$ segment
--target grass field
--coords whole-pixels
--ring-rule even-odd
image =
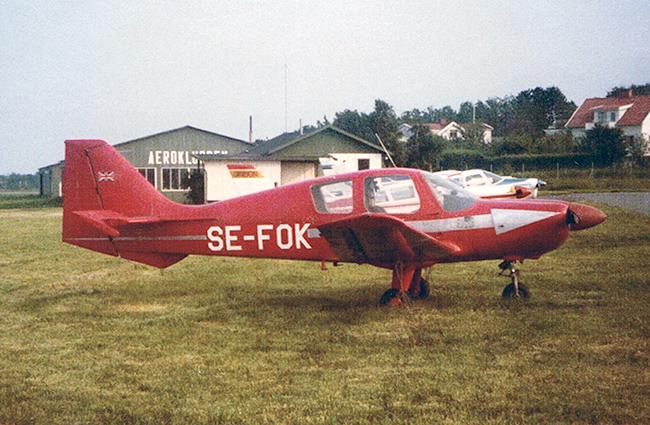
[[[376,301],[389,286],[390,272],[365,266],[345,265],[321,272],[317,263],[192,257],[162,271],[60,243],[60,208],[0,210],[0,424],[550,424],[650,424],[650,217],[600,205],[610,216],[604,224],[583,232],[574,232],[563,248],[522,266],[522,279],[533,292],[529,301],[502,301],[499,294],[509,279],[497,276],[497,262],[442,265],[429,270],[427,278],[432,282],[432,297],[409,308],[379,308]]]
[[[510,174],[517,177],[535,177],[544,181],[548,184],[541,190],[539,194],[547,194],[554,191],[571,192],[602,192],[631,191],[647,191],[650,186],[650,169],[646,168],[599,168],[593,169],[563,168],[559,170],[548,169],[544,170],[528,170],[524,172],[516,171]]]

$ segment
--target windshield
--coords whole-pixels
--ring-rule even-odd
[[[460,211],[470,207],[476,202],[477,197],[449,179],[427,172],[422,172],[433,194],[438,202],[445,211],[451,212]]]
[[[503,179],[503,177],[487,171],[485,171],[485,174],[490,181],[490,182],[494,184]]]

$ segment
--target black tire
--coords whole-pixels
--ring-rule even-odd
[[[379,304],[383,306],[383,305],[387,305],[390,301],[396,297],[397,297],[400,292],[400,290],[395,288],[391,288],[384,293],[380,299]]]
[[[428,281],[423,278],[420,278],[419,285],[419,289],[416,294],[415,291],[409,291],[409,294],[412,298],[417,299],[425,299],[429,297],[430,293],[430,285]]]
[[[519,288],[518,296],[515,292],[515,287],[513,283],[511,283],[504,288],[502,295],[503,298],[520,298],[525,299],[529,298],[530,293],[526,285],[522,284],[523,283],[518,283],[518,290]]]

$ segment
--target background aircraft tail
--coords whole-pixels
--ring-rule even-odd
[[[101,140],[67,140],[66,145],[65,167],[63,173],[63,241],[96,251],[115,256],[119,256],[159,267],[165,267],[183,259],[185,255],[165,254],[137,251],[121,252],[115,242],[120,235],[120,226],[135,224],[143,225],[160,221],[162,217],[169,217],[182,206],[171,201],[161,194],[112,146]]]

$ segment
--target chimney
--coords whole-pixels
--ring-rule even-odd
[[[302,119],[299,120],[300,131],[300,135],[303,135],[304,134],[303,130]]]
[[[249,141],[251,145],[253,142],[253,125],[252,116],[253,115],[249,116]]]
[[[629,98],[633,97],[633,91],[630,87],[630,89],[628,89],[626,95],[627,93],[627,97],[631,97]]]

